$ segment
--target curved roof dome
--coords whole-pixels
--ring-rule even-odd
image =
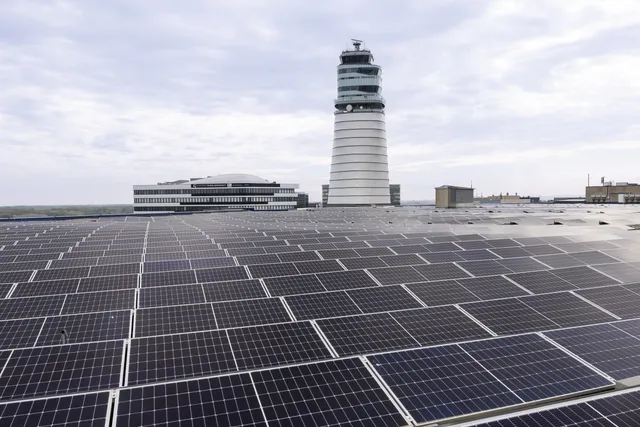
[[[200,179],[192,182],[195,182],[199,184],[211,184],[234,183],[245,183],[256,184],[271,183],[267,180],[254,175],[246,174],[221,174],[223,175],[212,176],[212,177]]]

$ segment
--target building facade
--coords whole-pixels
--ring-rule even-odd
[[[482,197],[475,197],[473,202],[484,204],[525,204],[540,203],[540,197],[524,196],[520,196],[516,193],[515,195],[511,195],[507,192],[506,195],[501,194]]]
[[[390,190],[390,199],[391,205],[396,206],[401,206],[401,184],[390,184],[389,188]],[[322,187],[322,206],[328,206],[329,188],[329,184],[323,184]]]
[[[161,183],[155,185],[133,185],[134,207],[135,213],[165,212],[213,211],[224,209],[277,210],[286,210],[295,209],[298,202],[297,184],[283,184],[269,181],[253,175],[243,174],[227,174],[210,177]]]
[[[436,188],[436,208],[454,208],[473,207],[474,203],[474,188],[446,185],[444,185]]]
[[[636,183],[626,182],[604,182],[605,185],[597,186],[587,186],[585,192],[585,203],[640,203],[640,185]]]
[[[373,64],[373,57],[370,51],[361,47],[361,41],[353,40],[354,49],[342,52],[337,70],[338,95],[335,101],[334,136],[330,178],[327,202],[328,206],[390,205],[390,200],[385,115],[385,101],[381,93],[381,66]]]

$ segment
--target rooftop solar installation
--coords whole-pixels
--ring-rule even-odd
[[[637,393],[612,390],[640,372],[640,237],[626,230],[633,216],[601,214],[595,219],[581,207],[564,207],[551,215],[567,225],[548,227],[549,209],[541,207],[501,206],[498,213],[480,209],[442,211],[427,207],[328,209],[282,212],[246,212],[1,223],[0,232],[0,425],[141,426],[163,425],[298,426],[415,426],[421,423],[479,425],[495,427],[528,425],[605,426],[640,425]],[[605,217],[610,226],[597,225]]]

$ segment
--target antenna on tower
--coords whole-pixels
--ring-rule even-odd
[[[361,46],[363,42],[362,40],[352,39],[351,40],[356,51],[359,51]]]

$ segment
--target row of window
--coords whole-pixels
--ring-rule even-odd
[[[381,93],[381,88],[380,86],[372,85],[361,85],[359,86],[346,86],[338,87],[338,92],[355,91],[363,92],[368,93]]]
[[[207,211],[217,210],[226,208],[226,206],[210,207],[212,206],[154,206],[150,207],[142,206],[134,206],[134,212],[184,212]],[[287,205],[262,205],[258,206],[244,205],[239,205],[232,208],[240,209],[263,210],[271,211],[276,210],[290,210],[295,209],[295,206]]]
[[[219,195],[223,194],[228,195],[259,194],[272,195],[276,193],[295,193],[295,188],[214,188],[198,189],[190,188],[188,189],[169,189],[147,190],[134,190],[134,195],[157,195],[161,194],[165,195],[174,194],[210,195]]]
[[[351,68],[342,68],[338,69],[338,74],[342,74],[355,73],[366,75],[376,75],[381,74],[381,69],[377,68],[353,68],[349,67]]]
[[[297,196],[276,197],[270,196],[272,197],[201,197],[179,198],[134,198],[134,202],[139,204],[144,203],[148,204],[155,203],[153,204],[164,203],[217,203],[215,204],[224,203],[247,203],[286,202],[297,201]]]

